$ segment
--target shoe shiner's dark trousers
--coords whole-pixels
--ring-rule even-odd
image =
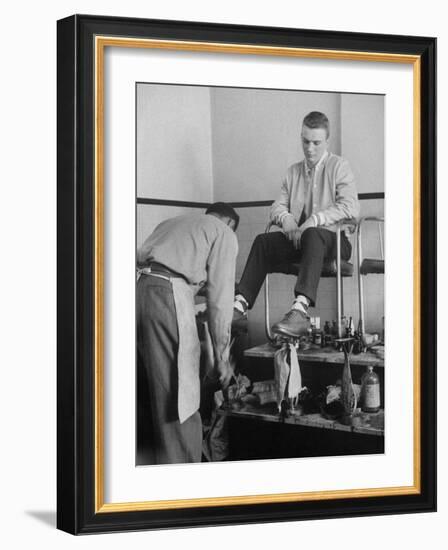
[[[294,291],[296,296],[300,294],[306,296],[310,301],[310,306],[315,306],[318,285],[324,261],[335,259],[337,254],[336,233],[322,228],[308,228],[302,235],[299,251],[295,249],[293,244],[287,238],[283,232],[277,231],[258,235],[254,241],[240,282],[237,291],[243,295],[251,308],[254,304],[267,273],[275,272],[275,268],[280,264],[300,262],[300,268]],[[341,256],[342,260],[349,260],[351,253],[351,245],[345,233],[341,232]]]
[[[147,402],[140,404],[142,421],[147,423],[145,435],[147,440],[142,442],[148,453],[149,457],[145,464],[164,464],[200,462],[202,449],[202,423],[200,413],[197,411],[181,424],[178,417],[178,382],[177,353],[179,342],[177,319],[171,282],[157,277],[142,275],[137,284],[136,302],[137,316],[137,342],[139,378],[142,383],[147,382]]]

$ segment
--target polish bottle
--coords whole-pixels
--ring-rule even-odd
[[[341,336],[344,337],[348,337],[347,334],[347,330],[348,324],[346,316],[342,316],[341,321]]]
[[[313,343],[316,345],[321,346],[322,344],[322,332],[320,326],[320,317],[315,317],[314,321],[315,321],[314,331],[313,336]]]
[[[334,320],[333,319],[331,330],[332,344],[335,349],[338,349],[338,345],[335,340],[339,338],[337,322]]]
[[[332,322],[331,332],[333,337],[336,338],[338,337],[338,334],[337,323],[334,319]]]
[[[307,330],[307,336],[310,343],[312,343],[314,340],[315,326],[315,318],[313,317],[310,318],[310,323]]]
[[[329,321],[325,321],[324,329],[323,342],[323,346],[325,347],[331,345],[332,341],[331,329]]]
[[[347,328],[347,337],[353,337],[354,335],[354,325],[353,318],[350,316]]]
[[[365,373],[362,378],[362,387],[361,391],[362,397],[362,412],[375,413],[379,411],[380,407],[380,385],[378,375],[373,370],[373,366],[369,365]]]

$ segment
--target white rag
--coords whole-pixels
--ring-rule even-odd
[[[302,389],[302,383],[301,372],[297,355],[296,349],[293,344],[289,344],[290,356],[290,373],[288,387],[288,398],[296,399]]]
[[[279,411],[281,410],[281,402],[285,399],[285,395],[294,401],[298,396],[302,388],[301,372],[296,350],[293,344],[285,344],[274,354],[274,364],[275,386],[276,400]],[[289,364],[287,359],[288,353],[289,349]]]

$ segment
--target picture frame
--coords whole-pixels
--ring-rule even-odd
[[[73,534],[330,518],[435,511],[436,507],[436,89],[436,40],[432,38],[186,22],[75,15],[58,21],[58,108],[58,164],[57,168],[58,188],[58,383],[57,528]],[[105,502],[104,387],[104,302],[105,198],[104,135],[104,53],[109,47],[127,48],[153,48],[170,51],[256,56],[269,55],[273,60],[288,57],[411,65],[413,73],[413,251],[414,340],[413,345],[413,483],[408,486],[323,491],[258,494],[204,498],[153,500],[150,495],[140,502]]]

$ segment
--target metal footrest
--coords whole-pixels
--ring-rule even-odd
[[[384,274],[385,270],[385,263],[383,259],[373,259],[365,258],[362,262],[360,269],[361,275],[374,274]]]

